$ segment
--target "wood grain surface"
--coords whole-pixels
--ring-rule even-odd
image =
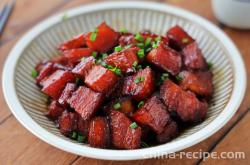
[[[1,107],[0,112],[0,164],[19,164],[32,165],[36,164],[40,165],[68,164],[100,165],[113,164],[141,164],[145,165],[158,164],[209,164],[238,164],[247,165],[250,161],[250,142],[249,137],[250,115],[249,111],[250,105],[250,93],[246,92],[245,98],[236,114],[233,117],[226,125],[211,137],[200,143],[185,150],[185,152],[199,152],[201,151],[213,153],[232,152],[245,152],[245,159],[214,159],[210,158],[192,159],[185,158],[167,159],[154,159],[131,161],[108,161],[92,159],[82,157],[68,153],[51,146],[40,140],[24,128],[13,116],[4,100],[1,85],[0,92],[0,103]],[[2,68],[5,60],[10,50],[21,36],[30,28],[40,21],[54,14],[76,6],[92,3],[100,2],[102,0],[16,0],[16,4],[13,12],[7,24],[3,35],[0,40],[0,73],[2,78]],[[213,14],[210,0],[154,0],[162,3],[166,3],[181,7],[198,14],[214,23],[219,27],[232,39],[239,49],[244,59],[245,64],[247,68],[247,76],[250,77],[250,31],[236,30],[223,25],[217,21]],[[9,0],[0,0],[0,9],[5,3]],[[248,82],[246,91],[250,91],[250,83]]]

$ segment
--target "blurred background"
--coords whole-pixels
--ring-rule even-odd
[[[218,160],[210,159],[189,159],[185,158],[181,159],[155,159],[127,162],[120,162],[106,161],[90,159],[67,153],[51,146],[40,140],[29,132],[17,122],[9,110],[4,100],[2,92],[2,88],[0,88],[0,103],[1,107],[0,114],[0,165],[2,161],[8,164],[99,164],[166,164],[245,164],[249,164],[250,160],[250,140],[249,135],[250,115],[249,111],[250,105],[250,93],[246,92],[245,98],[236,114],[221,130],[206,140],[184,151],[189,151],[221,152],[242,151],[246,153],[246,159],[240,160],[234,160],[222,159]],[[197,14],[212,22],[229,36],[239,49],[241,53],[247,68],[247,76],[250,77],[250,18],[250,0],[143,0],[146,1],[156,2],[164,4],[168,4],[182,8]],[[105,2],[110,0],[18,0],[14,1],[8,0],[0,0],[0,10],[9,3],[9,7],[5,10],[10,11],[4,16],[0,14],[0,28],[6,22],[5,27],[0,38],[0,73],[2,76],[2,68],[5,60],[9,52],[21,36],[36,24],[48,17],[54,14],[65,11],[66,9],[92,3]],[[249,91],[250,85],[248,81],[247,91]]]

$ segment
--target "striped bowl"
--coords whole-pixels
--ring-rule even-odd
[[[22,38],[12,50],[5,64],[3,75],[3,88],[5,98],[12,112],[19,121],[29,130],[39,138],[54,146],[66,151],[80,155],[94,158],[114,160],[122,160],[143,159],[179,151],[195,144],[210,136],[220,128],[233,116],[240,104],[243,98],[246,86],[246,76],[243,62],[240,54],[235,46],[229,38],[220,30],[215,26],[202,18],[189,12],[167,5],[145,2],[108,2],[85,6],[70,10],[52,17],[41,23],[35,27]],[[89,147],[88,145],[80,144],[61,135],[55,124],[47,119],[44,115],[46,111],[46,97],[41,93],[36,85],[34,80],[30,75],[31,71],[38,62],[59,55],[55,47],[61,42],[71,38],[79,33],[91,31],[94,27],[103,21],[105,21],[117,30],[124,28],[134,32],[144,29],[148,29],[156,33],[164,34],[167,29],[177,24],[182,27],[198,41],[199,45],[208,61],[213,63],[212,71],[214,75],[213,83],[215,90],[205,121],[182,132],[179,137],[168,143],[144,149],[128,150],[122,150],[100,149]]]

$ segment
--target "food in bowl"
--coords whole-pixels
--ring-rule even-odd
[[[208,103],[212,96],[213,92],[211,65],[205,59],[195,40],[179,26],[175,26],[168,30],[165,36],[158,35],[148,31],[142,31],[135,34],[131,33],[124,29],[119,32],[113,29],[104,22],[91,32],[82,34],[59,45],[58,49],[61,55],[52,59],[40,62],[32,72],[32,76],[36,79],[37,84],[45,94],[49,96],[47,117],[57,123],[62,134],[83,143],[88,143],[91,147],[101,148],[134,149],[165,143],[177,137],[180,131],[186,127],[204,120],[208,109]]]

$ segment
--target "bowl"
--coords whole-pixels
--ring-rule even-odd
[[[63,150],[79,155],[98,159],[117,160],[129,160],[150,158],[179,151],[191,146],[207,138],[220,129],[234,114],[242,101],[246,87],[246,74],[240,53],[230,39],[219,29],[215,25],[200,17],[187,11],[172,6],[148,2],[108,2],[83,6],[56,15],[44,21],[35,27],[22,37],[10,53],[5,64],[3,74],[3,90],[6,101],[12,112],[19,122],[31,132],[39,138],[52,145]],[[90,147],[87,145],[78,143],[61,135],[55,124],[47,119],[44,115],[46,111],[46,96],[41,93],[30,74],[32,70],[39,61],[53,57],[58,55],[56,47],[59,43],[72,37],[82,32],[90,31],[103,21],[105,21],[111,26],[116,29],[125,28],[133,32],[136,32],[143,29],[147,29],[159,34],[163,34],[171,27],[177,24],[181,26],[197,40],[204,54],[206,60],[213,63],[212,71],[214,75],[213,83],[215,88],[214,94],[210,104],[206,119],[201,123],[185,130],[175,139],[168,143],[143,149],[127,150],[100,149]]]

